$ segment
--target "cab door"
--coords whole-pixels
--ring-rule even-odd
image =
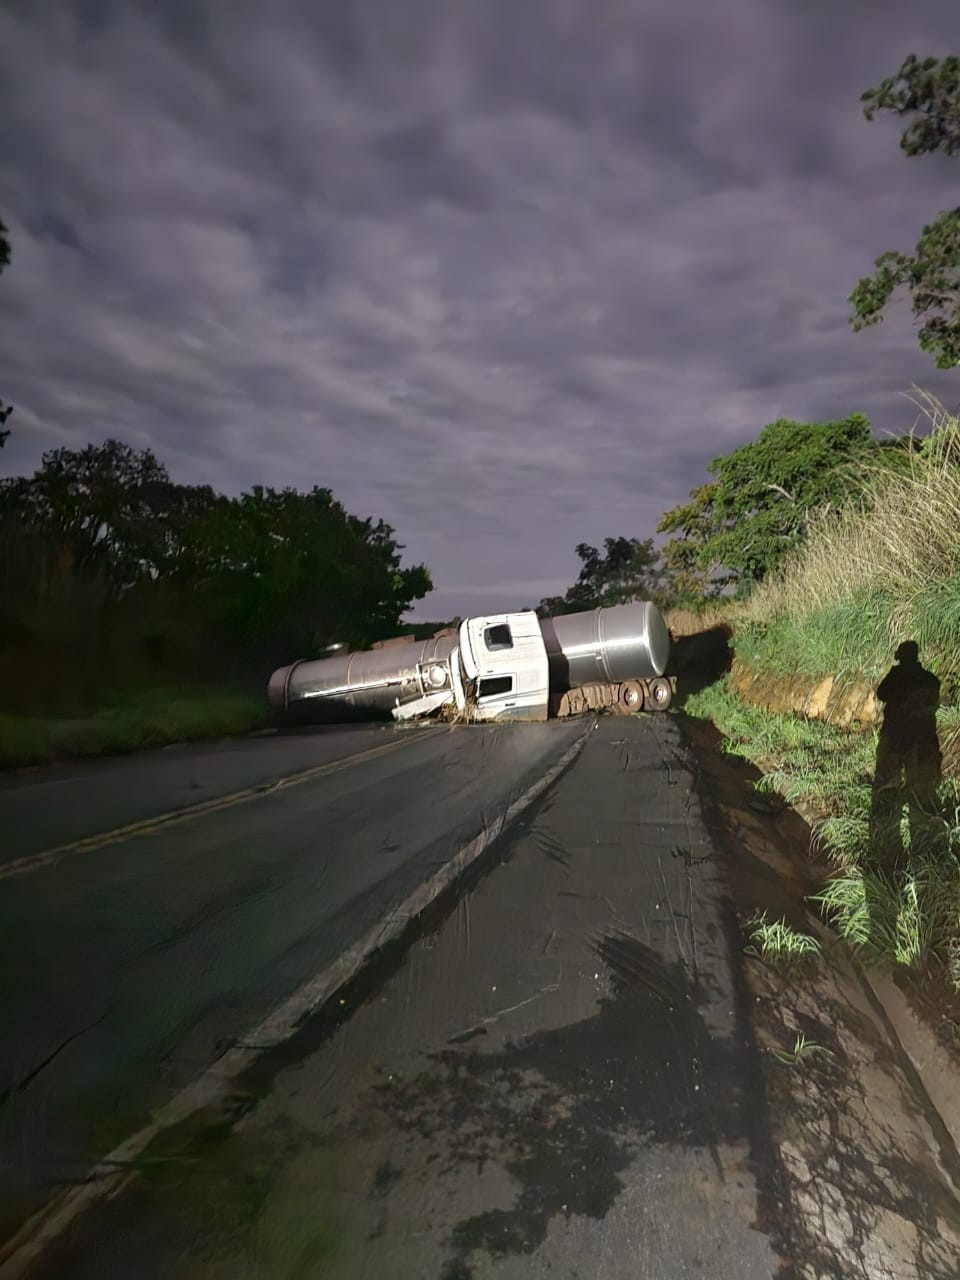
[[[536,614],[531,610],[519,613],[487,616],[468,619],[461,625],[461,653],[465,675],[473,684],[474,718],[485,721],[512,719],[527,720],[543,720],[547,718],[549,694],[549,670],[546,650]]]

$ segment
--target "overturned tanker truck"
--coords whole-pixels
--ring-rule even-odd
[[[332,720],[374,716],[404,721],[442,713],[470,721],[542,720],[606,708],[621,714],[642,710],[666,710],[676,690],[676,679],[665,674],[671,651],[671,637],[660,611],[651,602],[638,602],[550,618],[539,618],[533,610],[463,619],[458,628],[443,631],[423,642],[400,637],[357,652],[299,661],[274,671],[268,685],[268,700],[279,712],[314,719]]]

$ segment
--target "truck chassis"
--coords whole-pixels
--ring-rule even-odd
[[[551,715],[560,718],[583,714],[589,711],[612,710],[614,714],[629,714],[640,711],[665,711],[670,706],[676,691],[676,676],[662,676],[614,683],[590,683],[569,690],[551,698]]]

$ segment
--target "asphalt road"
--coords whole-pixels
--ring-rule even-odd
[[[782,1203],[723,865],[696,792],[696,770],[672,718],[601,719],[572,766],[494,847],[482,878],[363,993],[366,999],[336,1025],[310,1024],[239,1083],[235,1103],[180,1145],[145,1163],[127,1193],[88,1219],[46,1274],[78,1280],[213,1280],[224,1275],[243,1280],[478,1280],[543,1276],[556,1280],[758,1280],[780,1275],[788,1213]],[[45,994],[56,992],[60,1016],[41,1020],[47,1045],[98,1014],[110,1020],[87,1031],[24,1093],[19,1149],[29,1148],[27,1115],[72,1091],[83,1114],[114,1125],[124,1085],[144,1091],[164,1063],[182,1067],[211,1053],[218,1024],[239,1025],[340,944],[360,902],[365,921],[381,911],[398,874],[408,886],[475,825],[497,789],[515,791],[584,730],[583,723],[432,734],[344,773],[263,798],[128,849],[103,850],[6,884],[28,898],[4,906],[0,929],[17,931],[5,960],[26,958],[26,989],[12,994],[19,1033],[41,1053],[31,1022]],[[63,1163],[96,1136],[75,1118],[73,1152],[45,1140],[32,1149],[30,1169]]]
[[[552,723],[509,728],[345,729],[149,753],[134,758],[36,772],[7,781],[0,791],[0,1168],[0,1238],[59,1189],[83,1179],[88,1169],[300,984],[319,972],[457,852],[563,753],[585,725]],[[75,842],[197,803],[215,803],[213,811],[90,847]],[[53,863],[39,857],[51,844],[63,850]]]
[[[179,744],[109,760],[72,761],[0,775],[0,866],[17,858],[217,799],[252,787],[267,786],[303,770],[315,768],[370,749],[402,735],[389,725],[311,727],[272,735],[229,739],[211,744]],[[407,733],[424,731],[412,726]]]

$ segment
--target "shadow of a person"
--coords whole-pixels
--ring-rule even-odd
[[[936,725],[936,715],[940,699],[940,683],[936,676],[920,664],[918,644],[905,640],[894,653],[898,664],[892,667],[876,689],[877,696],[884,705],[883,723],[879,735],[870,819],[870,846],[874,868],[891,878],[906,868],[908,860],[900,826],[905,803],[907,807],[911,854],[929,846],[936,837],[938,822],[938,790],[941,779],[941,754]]]

